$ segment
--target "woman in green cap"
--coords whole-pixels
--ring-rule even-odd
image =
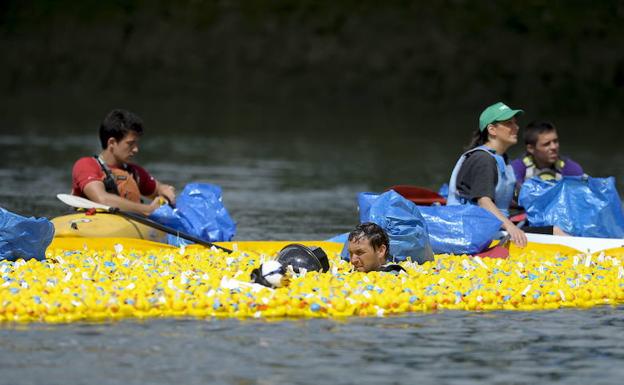
[[[512,241],[518,246],[522,247],[526,246],[527,240],[526,234],[508,219],[508,210],[512,202],[516,178],[507,157],[506,153],[509,148],[518,142],[518,134],[519,128],[515,118],[524,111],[512,109],[500,101],[486,108],[480,115],[478,128],[475,132],[467,151],[460,157],[453,170],[449,184],[448,205],[469,204],[477,205],[491,212],[503,223],[502,227],[508,232]]]

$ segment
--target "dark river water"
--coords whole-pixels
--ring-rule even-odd
[[[563,310],[548,312],[500,312],[484,313],[444,312],[392,318],[368,318],[341,320],[299,320],[272,322],[249,320],[196,320],[174,319],[143,322],[127,321],[111,324],[33,325],[26,327],[5,327],[0,330],[1,383],[6,384],[295,384],[551,384],[620,384],[624,372],[621,363],[624,358],[624,322],[621,308],[602,307],[589,310]]]
[[[335,320],[287,320],[276,322],[218,319],[171,319],[94,324],[46,325],[0,325],[0,384],[130,384],[163,383],[198,384],[209,383],[240,384],[375,384],[379,383],[494,384],[564,383],[569,384],[620,384],[624,375],[624,321],[621,308],[604,307],[587,310],[564,310],[549,312],[482,313],[446,312],[407,315],[402,317]],[[382,191],[393,184],[412,184],[435,188],[447,181],[451,169],[475,122],[448,117],[427,121],[402,121],[390,116],[375,122],[319,118],[271,130],[270,122],[241,128],[221,127],[165,129],[162,123],[143,137],[138,161],[160,180],[174,184],[180,191],[187,182],[206,182],[221,185],[225,205],[238,224],[237,240],[271,239],[276,240],[323,239],[348,230],[357,222],[356,194],[361,191]],[[98,151],[95,129],[100,116],[87,129],[61,120],[45,125],[35,121],[18,127],[0,127],[0,206],[21,214],[52,217],[68,211],[54,196],[70,189],[71,167],[75,159]],[[560,121],[557,125],[568,128],[562,136],[562,150],[580,162],[591,176],[616,176],[620,192],[624,186],[624,156],[621,131],[603,121]],[[511,154],[520,154],[520,145]]]

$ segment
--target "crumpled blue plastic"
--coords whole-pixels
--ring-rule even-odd
[[[503,223],[487,210],[475,205],[454,205],[450,206],[417,206],[425,219],[429,232],[429,236],[433,250],[437,254],[454,254],[458,255],[479,253],[489,246],[493,238],[497,236]]]
[[[394,191],[390,190],[380,195],[369,193],[361,193],[357,196],[360,207],[360,222],[374,222],[383,228],[388,234],[390,241],[390,253],[393,257],[393,261],[402,261],[409,257],[418,263],[433,260],[433,254],[430,243],[426,224],[424,219],[418,210],[417,206]],[[345,260],[349,259],[347,248],[347,242],[340,256]]]
[[[502,222],[489,212],[483,208],[473,205],[433,206],[418,206],[410,201],[406,201],[416,207],[426,222],[430,242],[433,252],[437,254],[475,254],[484,250],[499,233]],[[367,221],[370,216],[371,206],[379,195],[365,192],[358,194],[358,202],[361,222]]]
[[[229,214],[222,201],[222,192],[220,186],[204,183],[189,183],[176,198],[176,207],[172,208],[169,204],[160,207],[151,214],[150,218],[164,225],[189,234],[209,242],[230,241],[236,233],[236,224]],[[168,235],[168,243],[175,246],[190,243],[174,235]]]
[[[443,183],[440,187],[438,191],[438,194],[445,198],[448,198],[449,188],[449,187],[448,183]]]
[[[54,236],[54,226],[48,219],[44,218],[24,217],[0,207],[0,260],[7,260],[14,261],[20,258],[27,260],[33,258],[39,260],[45,259],[45,251]]]
[[[380,195],[375,193],[367,192],[362,192],[357,195],[359,213],[359,217],[360,223],[362,223],[370,221],[370,210],[372,205],[375,201]]]
[[[528,222],[533,226],[557,226],[570,235],[589,237],[624,238],[624,216],[620,199],[613,177],[600,178],[565,177],[555,183],[543,181],[538,178],[529,179],[522,185],[519,196],[519,204],[526,209]]]

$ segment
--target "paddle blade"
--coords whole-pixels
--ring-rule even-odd
[[[110,207],[99,203],[94,202],[85,198],[79,197],[74,195],[66,194],[57,194],[57,198],[64,203],[70,206],[77,208],[89,209],[93,208],[96,209],[110,210]]]

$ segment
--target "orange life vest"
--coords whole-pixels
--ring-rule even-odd
[[[106,191],[134,202],[141,203],[141,195],[136,176],[132,169],[125,164],[120,168],[110,169],[101,158],[95,157],[105,175],[103,181]]]

